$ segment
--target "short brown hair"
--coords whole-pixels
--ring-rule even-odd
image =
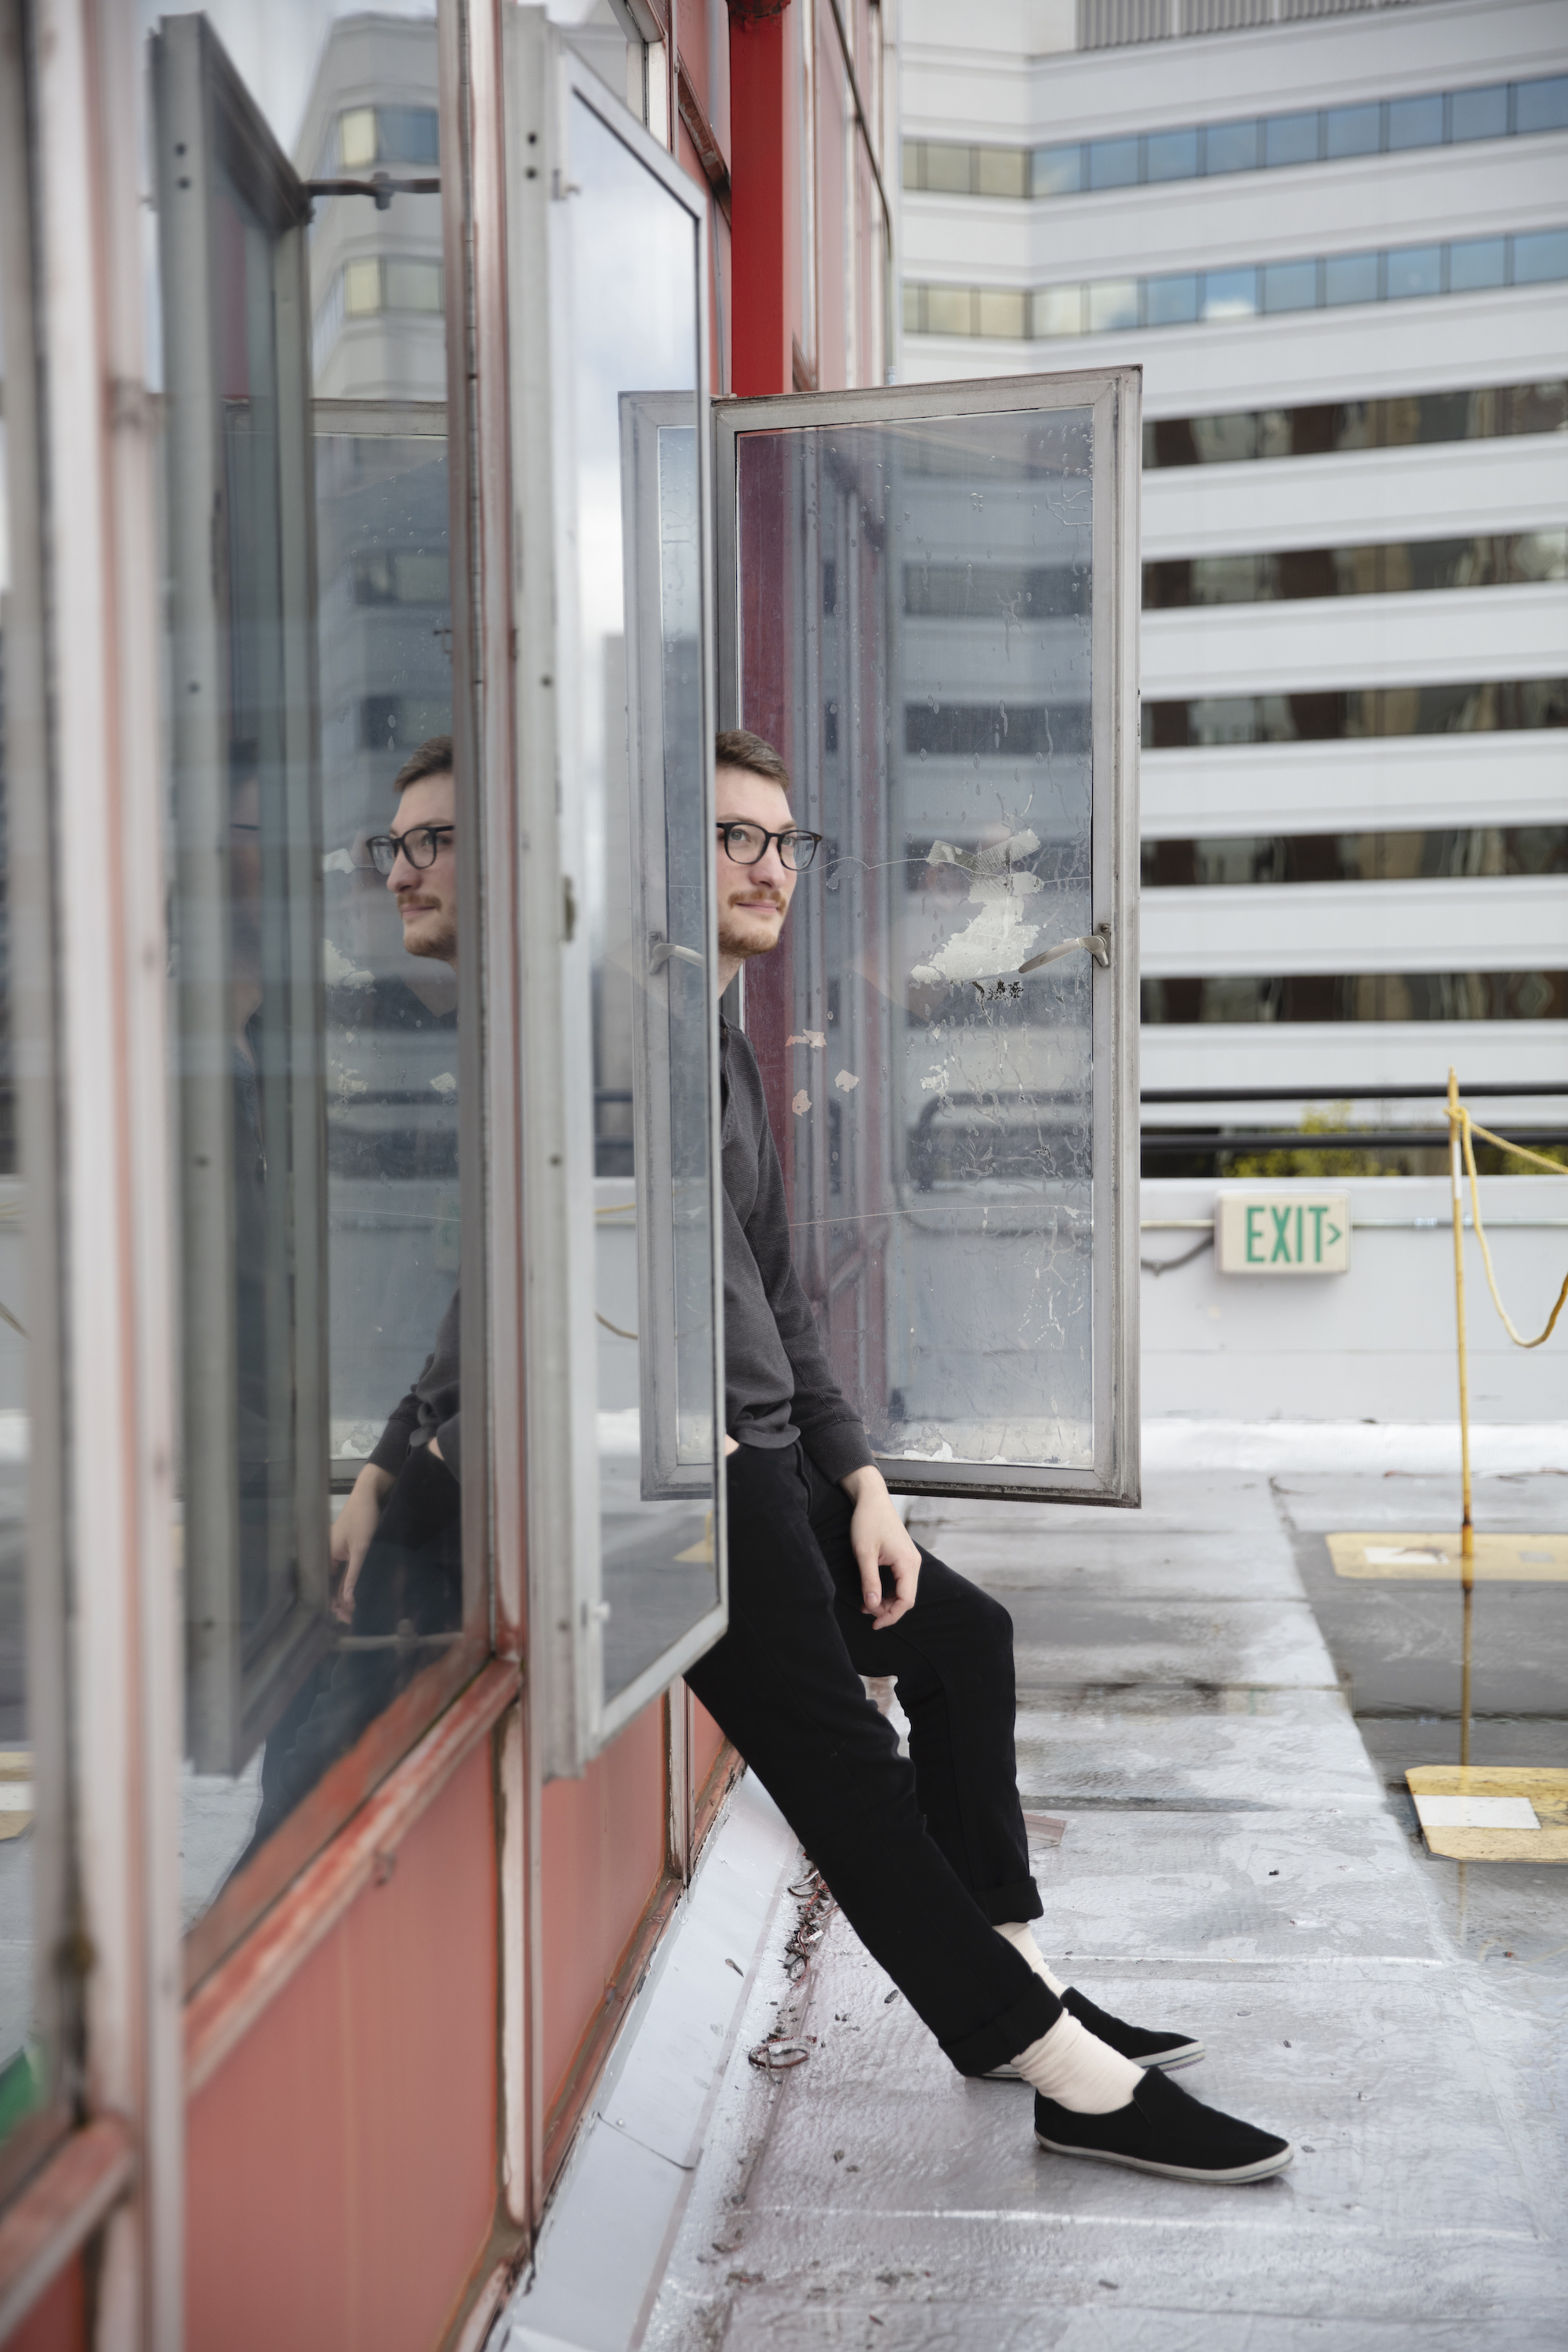
[[[453,743],[450,735],[438,735],[426,740],[413,752],[394,778],[394,790],[399,793],[415,783],[431,776],[453,772]]]
[[[715,763],[749,772],[776,785],[788,793],[792,789],[789,770],[776,751],[762,738],[744,730],[721,730],[715,740]]]

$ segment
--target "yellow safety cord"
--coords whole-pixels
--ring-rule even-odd
[[[1461,1157],[1468,1178],[1473,1224],[1480,1247],[1492,1300],[1511,1341],[1531,1350],[1550,1339],[1568,1296],[1567,1276],[1542,1333],[1528,1340],[1517,1331],[1500,1299],[1481,1215],[1473,1141],[1475,1135],[1554,1174],[1568,1175],[1568,1169],[1479,1127],[1459,1099],[1457,1075],[1450,1066],[1447,1087],[1457,1331],[1461,1469],[1461,1532],[1460,1537],[1462,1606],[1460,1761],[1463,1768],[1470,1766],[1470,1745],[1474,1591],[1474,1540],[1462,1216]]]
[[[1463,1152],[1468,1179],[1474,1228],[1479,1244],[1493,1303],[1512,1342],[1528,1350],[1542,1345],[1551,1336],[1568,1297],[1568,1275],[1564,1278],[1555,1304],[1542,1333],[1532,1339],[1523,1338],[1516,1328],[1499,1295],[1489,1248],[1482,1222],[1472,1136],[1476,1135],[1557,1175],[1568,1176],[1568,1168],[1497,1136],[1474,1122],[1468,1109],[1459,1104],[1458,1110],[1461,1128]]]

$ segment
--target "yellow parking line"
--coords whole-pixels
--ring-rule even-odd
[[[1330,1534],[1327,1539],[1335,1573],[1342,1578],[1370,1580],[1411,1579],[1458,1581],[1460,1575],[1460,1538],[1458,1532],[1399,1532],[1381,1531]],[[1476,1533],[1473,1572],[1474,1581],[1568,1581],[1568,1535]]]
[[[1470,1798],[1483,1801],[1499,1799],[1526,1799],[1540,1825],[1534,1829],[1423,1824],[1428,1850],[1435,1855],[1463,1861],[1520,1861],[1542,1864],[1568,1864],[1568,1769],[1550,1768],[1416,1767],[1405,1774],[1413,1798]]]

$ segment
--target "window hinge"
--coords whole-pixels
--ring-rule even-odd
[[[576,902],[573,882],[569,877],[563,877],[563,938],[566,942],[571,942],[574,938],[576,919]]]

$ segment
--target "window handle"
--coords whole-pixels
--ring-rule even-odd
[[[649,967],[652,971],[659,971],[668,961],[676,958],[702,969],[706,969],[706,960],[700,952],[655,935],[650,943]]]
[[[1107,922],[1100,925],[1091,935],[1075,937],[1060,942],[1018,966],[1020,977],[1059,960],[1076,950],[1086,950],[1100,969],[1109,969],[1111,963],[1110,926]]]

